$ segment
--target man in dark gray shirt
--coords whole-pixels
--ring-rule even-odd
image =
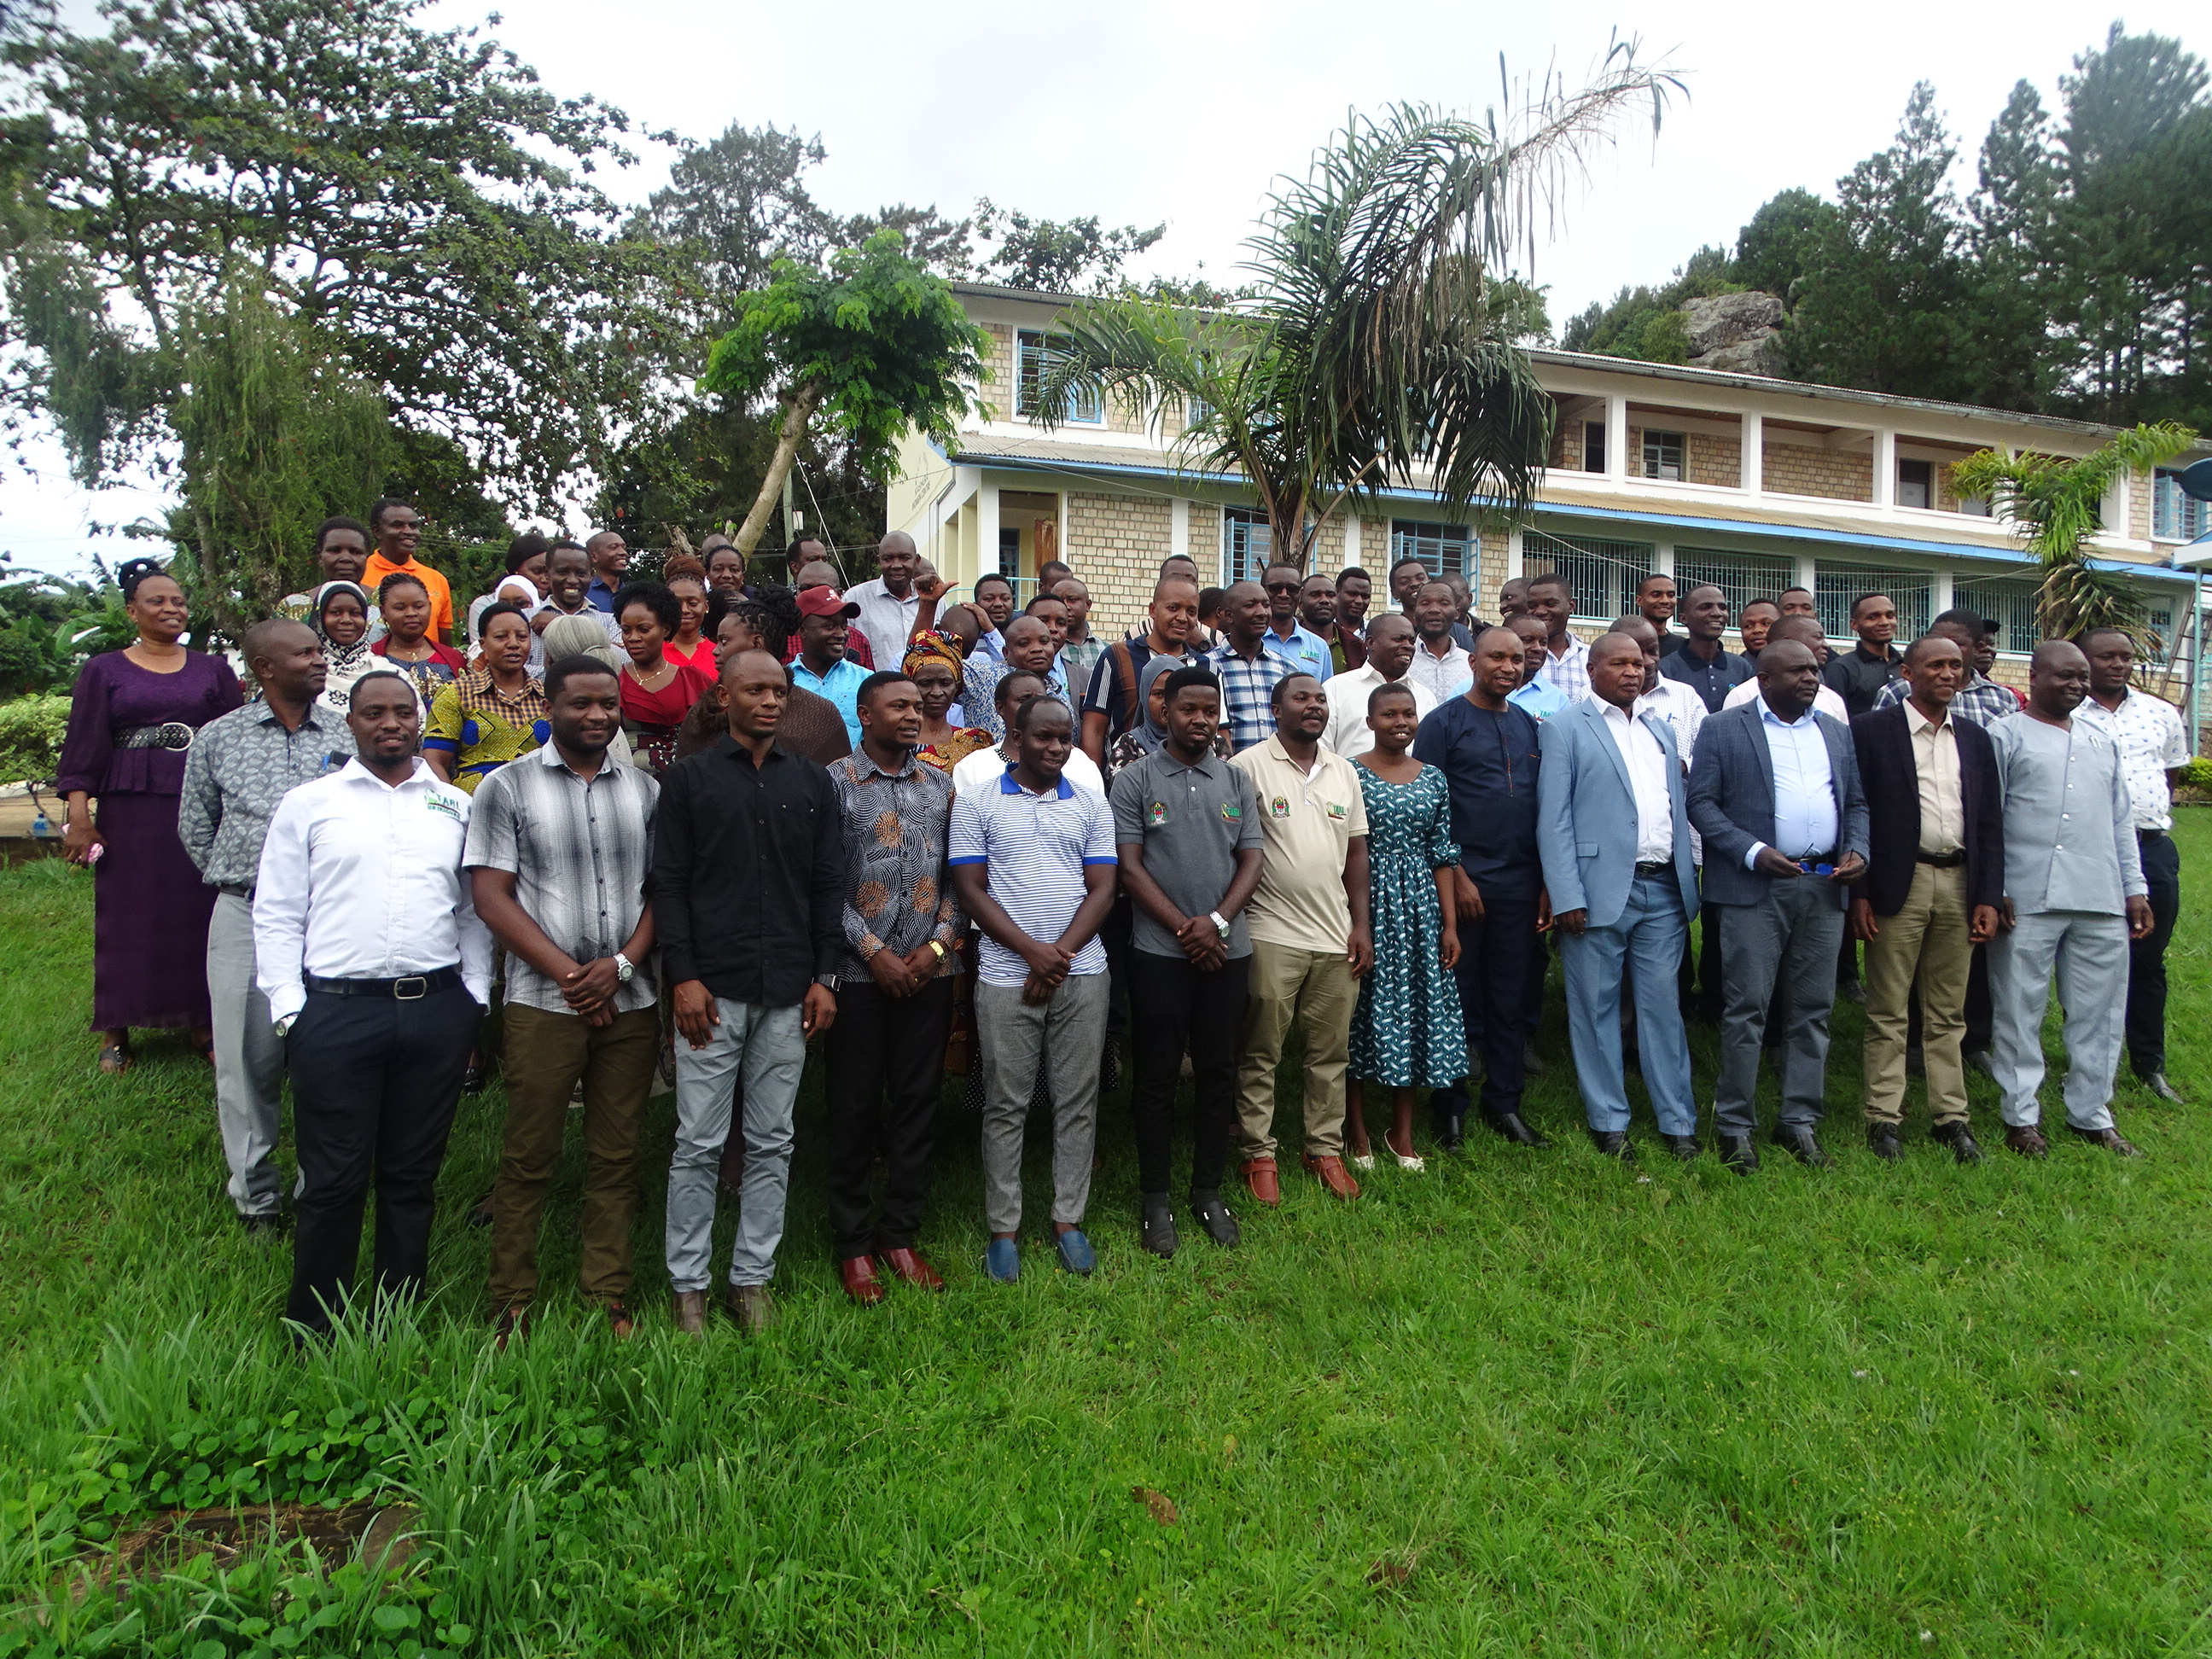
[[[1187,1048],[1196,1086],[1191,1207],[1210,1236],[1226,1247],[1238,1242],[1238,1225],[1219,1196],[1237,1095],[1237,1047],[1243,1020],[1252,948],[1242,912],[1261,878],[1264,840],[1253,781],[1213,750],[1220,715],[1220,684],[1206,668],[1194,666],[1175,670],[1165,678],[1167,744],[1120,770],[1109,790],[1121,879],[1134,909],[1130,979],[1135,1067],[1133,1107],[1139,1151],[1142,1243],[1154,1255],[1171,1257],[1179,1244],[1168,1197],[1173,1103]]]

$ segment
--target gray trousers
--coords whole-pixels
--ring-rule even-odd
[[[2041,1030],[2054,970],[2063,1014],[2063,1036],[2069,1063],[2063,1091],[2068,1121],[2079,1128],[2098,1130],[2113,1127],[2110,1102],[2124,1040],[2130,945],[2125,917],[2107,914],[2048,912],[2020,915],[2012,931],[2000,933],[1987,946],[1993,1016],[1992,1070],[2002,1091],[2001,1113],[2008,1126],[2035,1126],[2040,1121],[2039,1091],[2045,1074]]]
[[[1845,919],[1834,884],[1822,878],[1775,879],[1757,905],[1720,905],[1723,982],[1721,1053],[1716,1090],[1716,1127],[1724,1133],[1749,1135],[1756,1127],[1755,1097],[1770,1000],[1778,996],[1781,1019],[1780,1127],[1812,1128],[1820,1121],[1837,966]]]
[[[229,1173],[228,1195],[241,1216],[273,1214],[277,1208],[283,1183],[273,1157],[279,1139],[281,1090],[285,1071],[285,1044],[274,1030],[269,1004],[257,985],[252,904],[243,896],[220,892],[210,921],[205,962],[211,1017],[218,1125]]]
[[[1086,1212],[1094,1149],[1100,1067],[1109,997],[1107,974],[1070,975],[1050,1000],[1036,1007],[1023,1004],[1021,988],[977,982],[974,1005],[985,1068],[981,1146],[988,1228],[994,1234],[1018,1231],[1022,1214],[1022,1154],[1029,1101],[1042,1060],[1054,1115],[1054,1222],[1080,1227]]]
[[[740,1189],[740,1217],[732,1246],[729,1279],[733,1286],[764,1286],[769,1282],[784,1228],[795,1100],[805,1058],[801,1006],[773,1007],[717,998],[719,1020],[705,1048],[694,1050],[679,1030],[675,1039],[678,1125],[669,1177],[665,1223],[665,1261],[674,1291],[702,1291],[709,1283],[719,1168],[731,1124],[734,1074],[742,1074],[746,1155]]]

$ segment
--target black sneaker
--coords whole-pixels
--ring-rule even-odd
[[[1241,1227],[1216,1191],[1194,1192],[1191,1195],[1191,1205],[1194,1212],[1210,1237],[1222,1248],[1234,1248],[1241,1243]]]
[[[1172,1258],[1178,1248],[1179,1242],[1168,1197],[1164,1194],[1141,1195],[1140,1233],[1143,1248],[1150,1253],[1164,1259]]]

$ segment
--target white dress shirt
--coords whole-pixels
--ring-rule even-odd
[[[1375,690],[1385,684],[1402,685],[1413,697],[1417,721],[1426,717],[1437,705],[1437,698],[1426,689],[1409,678],[1389,682],[1370,665],[1333,677],[1322,685],[1330,713],[1322,740],[1335,752],[1350,760],[1373,749],[1374,735],[1366,724],[1369,699]]]
[[[2171,831],[2172,822],[2167,770],[2185,765],[2192,756],[2184,724],[2173,704],[2130,687],[2117,710],[2107,710],[2093,698],[2085,698],[2075,711],[2075,717],[2112,737],[2121,752],[2131,805],[2132,823],[2139,830]]]
[[[1465,648],[1449,641],[1447,653],[1440,656],[1431,653],[1425,641],[1417,640],[1406,678],[1428,691],[1435,703],[1440,704],[1467,691],[1473,681],[1471,655]]]
[[[956,795],[973,788],[996,786],[1009,767],[996,748],[986,748],[971,752],[955,765],[951,775]],[[1104,781],[1097,763],[1079,748],[1072,750],[1062,771],[1066,781],[1073,786],[1090,790],[1103,796],[1105,793]]]
[[[1824,683],[1816,690],[1813,705],[1814,711],[1829,716],[1849,727],[1850,718],[1847,706],[1841,696]],[[1760,696],[1760,684],[1755,678],[1731,689],[1723,700],[1723,709],[1741,706]]]
[[[1833,850],[1838,844],[1840,821],[1826,740],[1819,726],[1819,713],[1810,709],[1795,723],[1784,723],[1763,700],[1759,705],[1761,730],[1766,740],[1774,782],[1775,845],[1793,861]],[[1746,868],[1751,868],[1766,843],[1754,842],[1745,855]]]
[[[1672,728],[1680,761],[1686,769],[1692,763],[1698,733],[1709,715],[1702,696],[1685,683],[1660,676],[1654,685],[1638,696],[1635,704],[1635,713],[1656,714]]]
[[[878,668],[896,670],[900,667],[921,605],[920,592],[911,586],[904,600],[891,595],[879,576],[845,590],[844,599],[860,607],[856,621],[877,657]]]
[[[1641,864],[1668,861],[1673,858],[1672,809],[1665,752],[1656,735],[1644,724],[1641,714],[1608,703],[1604,711],[1605,723],[1626,768],[1637,811],[1637,863]]]
[[[299,786],[284,796],[271,819],[263,849],[253,911],[257,979],[276,1023],[285,1022],[305,1007],[305,976],[389,980],[459,965],[465,986],[479,1005],[489,1005],[492,938],[475,913],[462,860],[471,803],[468,794],[441,781],[419,757],[411,776],[396,787],[386,784],[355,758],[340,771]]]

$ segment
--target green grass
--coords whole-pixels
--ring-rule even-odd
[[[1857,1010],[1839,1010],[1826,1173],[1772,1157],[1758,1179],[1661,1164],[1644,1128],[1646,1180],[1589,1149],[1564,1064],[1533,1091],[1530,1114],[1559,1143],[1534,1156],[1484,1137],[1420,1179],[1377,1170],[1357,1206],[1333,1205],[1295,1172],[1279,1213],[1243,1206],[1244,1248],[1224,1255],[1197,1235],[1169,1265],[1139,1255],[1124,1094],[1109,1103],[1091,1219],[1101,1271],[1073,1281],[1032,1242],[1018,1287],[984,1284],[975,1121],[949,1104],[926,1249],[952,1287],[858,1312],[837,1293],[823,1217],[819,1080],[805,1095],[775,1334],[682,1343],[667,1327],[658,1239],[669,1103],[652,1119],[638,1243],[641,1340],[619,1350],[559,1291],[526,1352],[492,1355],[482,1304],[487,1240],[459,1218],[492,1172],[500,1096],[465,1103],[446,1171],[432,1303],[382,1343],[295,1361],[276,1321],[289,1261],[254,1252],[228,1213],[205,1071],[158,1038],[127,1079],[96,1078],[88,1035],[89,884],[47,862],[0,874],[0,1596],[36,1612],[0,1621],[0,1651],[408,1653],[411,1641],[479,1654],[1672,1653],[2096,1655],[2203,1652],[2210,1646],[2207,1402],[2212,1396],[2212,1145],[2195,1117],[2123,1084],[2119,1120],[2148,1157],[2129,1164],[2063,1139],[2039,1166],[2003,1154],[1961,1170],[1909,1115],[1905,1161],[1879,1165],[1857,1130]],[[77,1603],[58,1593],[102,1502],[192,1501],[274,1446],[285,1492],[335,1494],[387,1481],[421,1505],[426,1546],[404,1579],[203,1574]],[[2203,884],[2173,948],[2172,1078],[2212,1113]],[[574,1282],[574,1162],[548,1223],[548,1285]],[[2212,813],[2184,814],[2190,869],[2212,863]],[[1131,1492],[1164,1492],[1181,1518],[1162,1526]],[[1977,1077],[1977,1118],[1996,1142],[1995,1100]],[[1032,1232],[1042,1224],[1044,1167],[1031,1160]],[[381,1406],[412,1399],[416,1415],[361,1427]]]

